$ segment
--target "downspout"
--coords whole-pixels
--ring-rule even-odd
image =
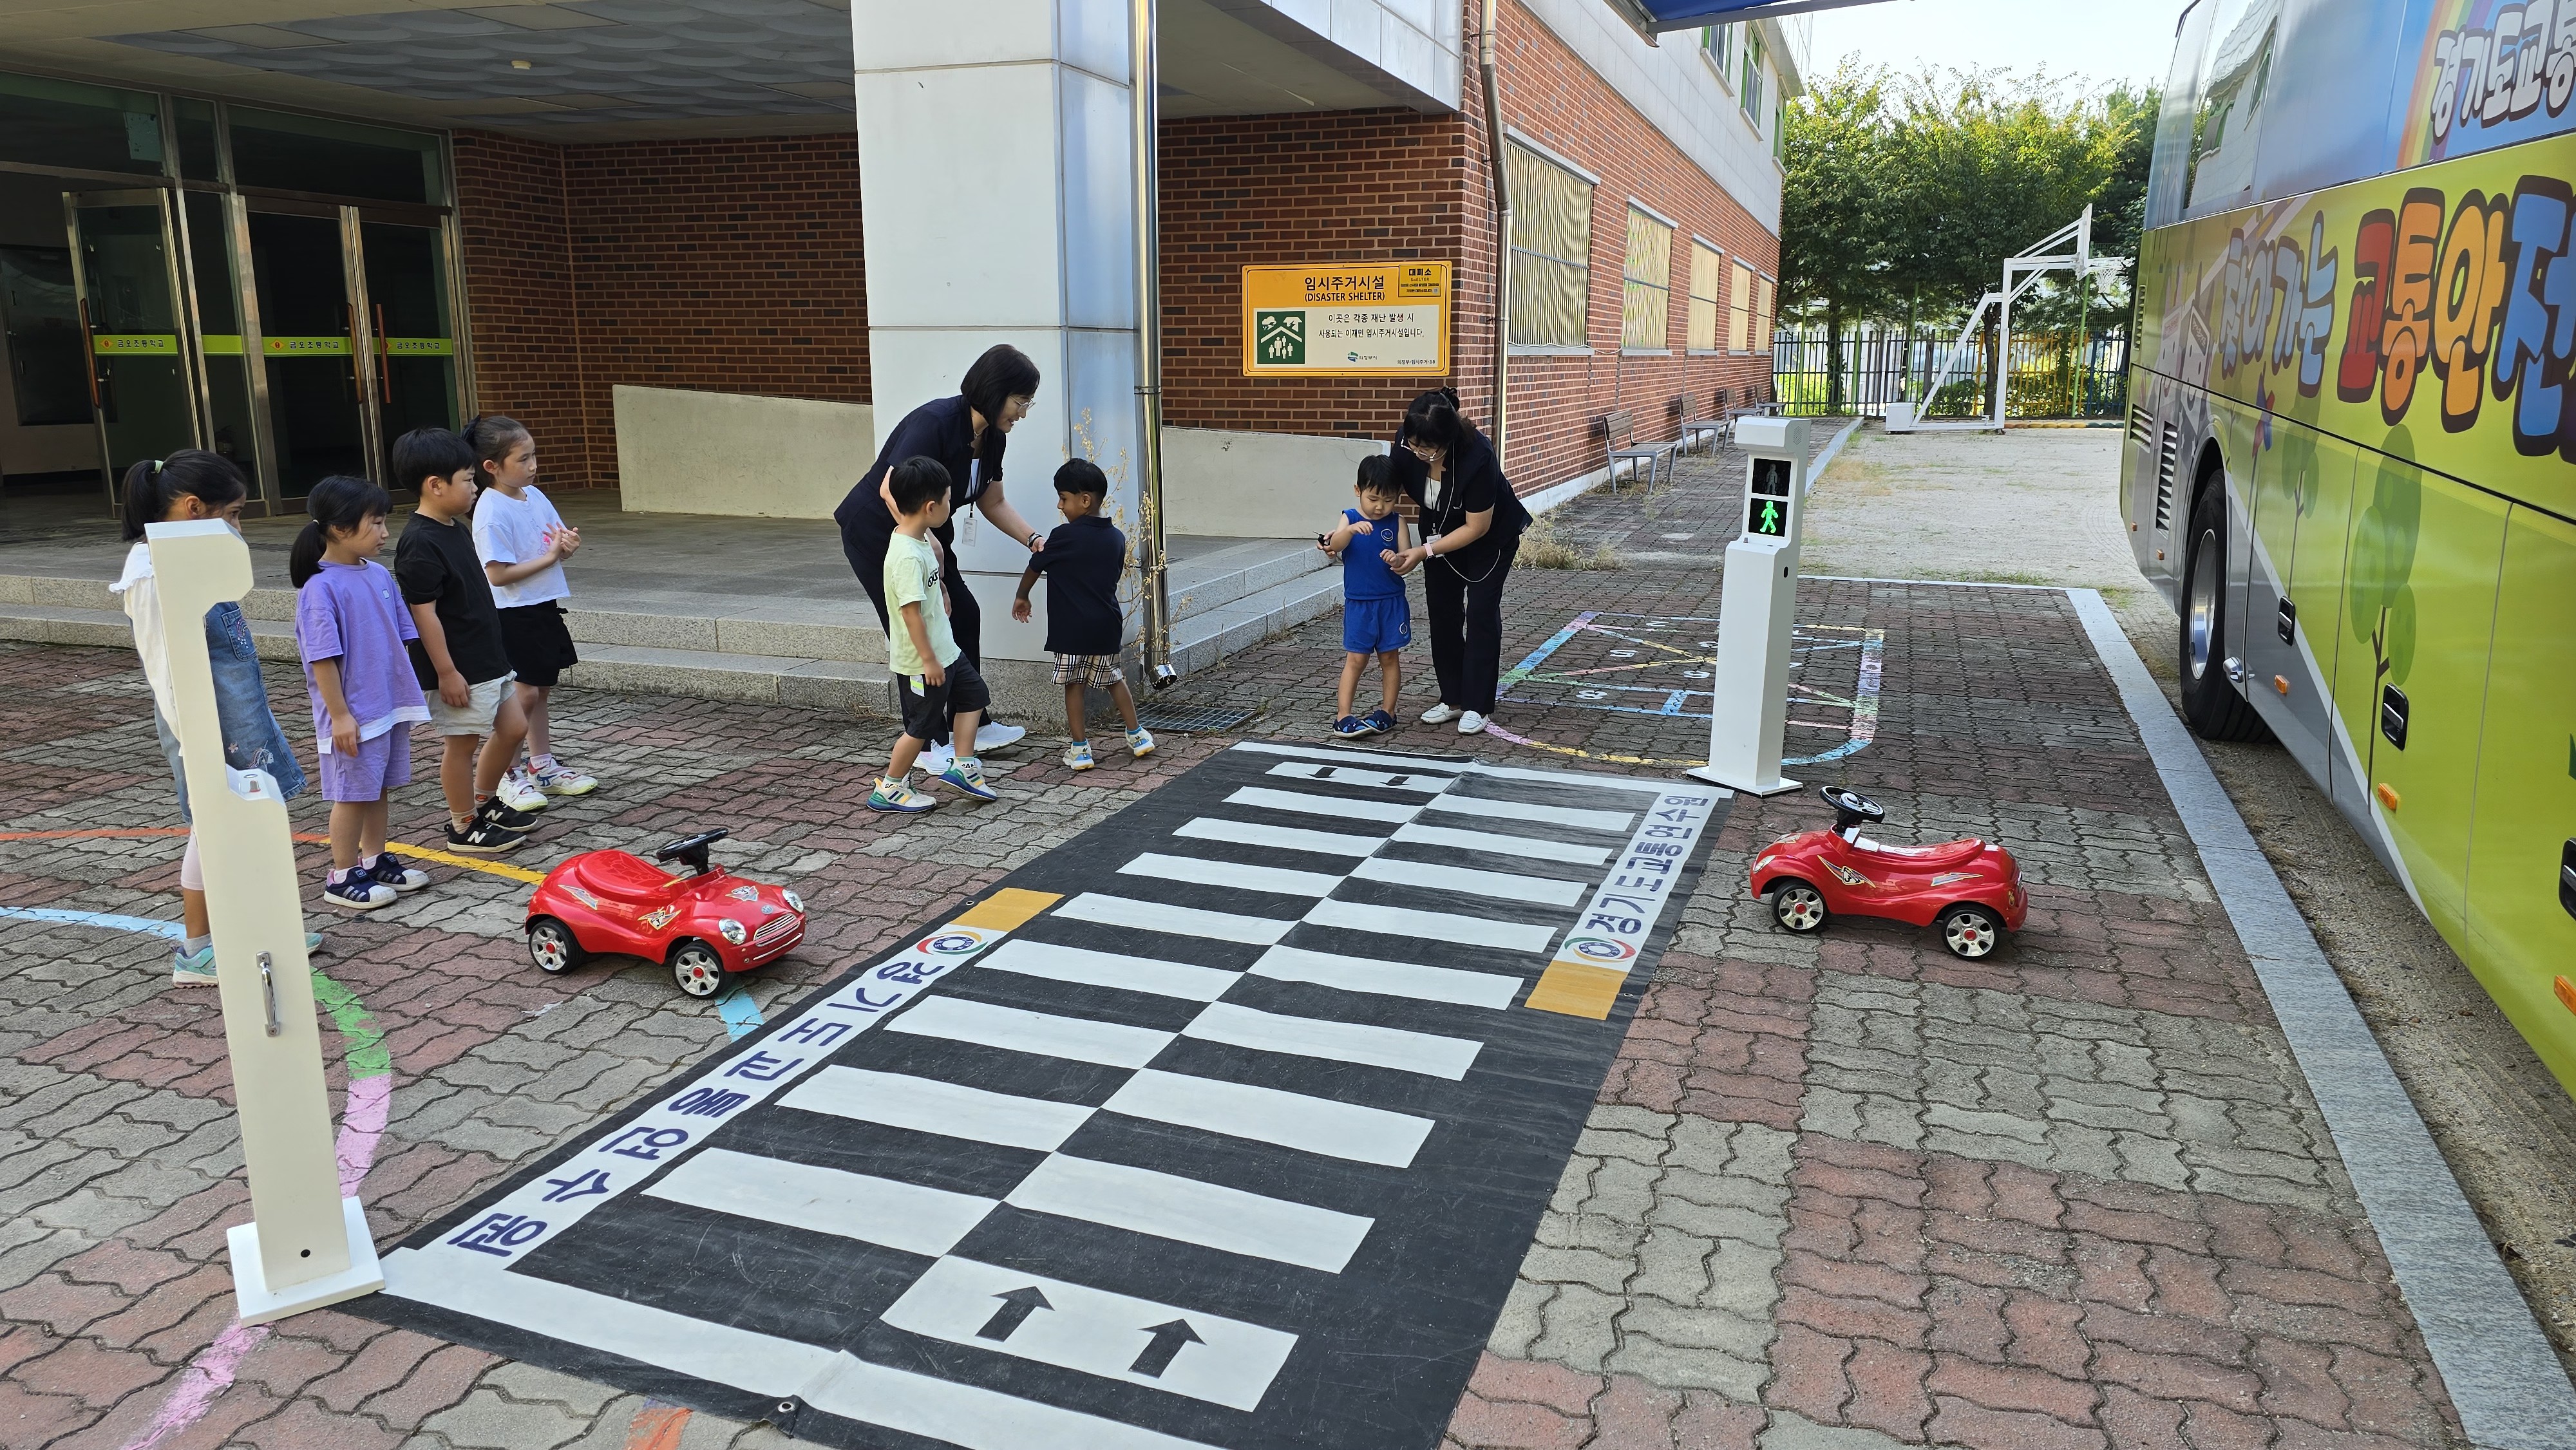
[[[1489,431],[1498,466],[1506,459],[1512,208],[1504,158],[1504,126],[1501,113],[1496,58],[1497,14],[1500,0],[1484,0],[1480,60],[1490,177],[1496,216],[1493,323],[1494,349]]]
[[[1154,0],[1131,0],[1131,169],[1133,177],[1137,323],[1138,481],[1142,530],[1143,662],[1152,689],[1165,689],[1179,678],[1173,666],[1161,458],[1161,337],[1159,213],[1157,5]]]

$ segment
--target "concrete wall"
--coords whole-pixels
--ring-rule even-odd
[[[1238,433],[1167,427],[1164,434],[1163,462],[1167,533],[1231,537],[1304,539],[1323,530],[1340,509],[1349,506],[1358,459],[1386,451],[1383,441],[1284,434]]]
[[[616,452],[624,511],[826,519],[875,457],[876,445],[871,405],[617,385],[613,388]]]

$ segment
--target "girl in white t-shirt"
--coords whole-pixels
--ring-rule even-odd
[[[560,604],[570,594],[561,563],[578,549],[581,539],[534,483],[538,470],[534,439],[523,425],[503,415],[482,415],[462,430],[476,457],[482,491],[473,516],[472,534],[499,612],[505,649],[516,678],[517,697],[527,720],[527,762],[506,774],[497,794],[514,810],[542,810],[549,795],[580,796],[595,790],[597,780],[556,760],[550,740],[548,698],[563,669],[579,661]]]

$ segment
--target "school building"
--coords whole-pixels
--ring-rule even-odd
[[[382,0],[68,0],[0,15],[0,311],[9,384],[0,407],[0,534],[107,532],[113,479],[130,462],[200,445],[235,457],[255,482],[254,515],[291,516],[320,477],[380,471],[388,442],[411,427],[506,411],[535,430],[549,492],[623,514],[823,519],[869,461],[880,423],[943,393],[991,341],[1018,343],[1047,374],[1036,412],[1013,434],[1008,473],[1025,512],[1046,518],[1045,476],[1063,456],[1091,454],[1122,481],[1121,512],[1136,519],[1138,221],[1129,4],[1044,0],[965,6],[906,0],[561,0],[437,9]],[[1507,377],[1507,471],[1526,496],[1597,479],[1610,444],[1674,439],[1681,423],[1768,398],[1781,187],[1780,114],[1806,66],[1804,21],[1768,19],[1645,40],[1607,0],[1159,0],[1154,33],[1164,499],[1159,523],[1172,540],[1308,539],[1416,391],[1448,382],[1481,423]],[[1510,196],[1508,339],[1497,339],[1497,166]],[[1016,575],[1007,540],[961,540],[970,569]],[[1340,311],[1268,307],[1301,286]]]

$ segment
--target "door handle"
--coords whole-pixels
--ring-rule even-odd
[[[379,360],[379,378],[382,401],[389,406],[393,402],[390,385],[390,344],[386,333],[383,307],[380,303],[373,306],[375,325],[375,338]]]
[[[2405,692],[2393,685],[2383,687],[2379,723],[2381,734],[2396,750],[2403,751],[2406,747],[2409,730],[2410,706]]]
[[[2576,839],[2569,839],[2563,847],[2559,881],[2559,902],[2571,916],[2576,916]]]
[[[354,391],[361,386],[358,361],[359,345],[353,304],[344,304],[344,315],[346,323],[346,337],[349,344],[350,368],[350,381]]]
[[[99,386],[98,363],[87,300],[83,297],[77,304],[85,361],[85,377],[94,414],[98,412],[101,403]]]

